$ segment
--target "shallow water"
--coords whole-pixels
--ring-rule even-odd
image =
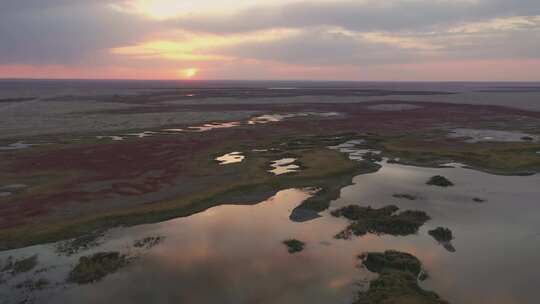
[[[226,154],[225,154],[216,158],[215,160],[219,162],[220,165],[225,165],[242,162],[245,158],[245,156],[240,152],[231,152]]]
[[[217,129],[224,129],[238,127],[245,125],[252,125],[279,122],[285,119],[300,117],[308,117],[312,116],[321,118],[341,115],[336,112],[307,112],[305,113],[273,114],[269,114],[252,117],[251,119],[244,121],[214,122],[196,126],[189,126],[185,128],[173,128],[163,129],[160,131],[144,131],[137,133],[133,133],[118,135],[96,136],[97,139],[109,139],[115,141],[121,141],[129,137],[143,138],[163,134],[170,134],[189,132],[205,132]],[[17,143],[4,147],[0,147],[0,150],[6,150],[26,148],[30,146],[23,146],[22,143]]]
[[[269,172],[274,174],[275,175],[281,175],[296,172],[300,167],[293,163],[298,159],[292,158],[285,158],[277,160],[276,160],[272,162],[270,166],[273,168],[267,172]]]
[[[276,114],[267,114],[254,117],[249,120],[248,124],[252,125],[259,124],[265,124],[274,122],[278,122],[287,119],[301,117],[316,117],[323,118],[328,117],[339,116],[341,113],[333,112],[307,112],[303,113],[298,113]]]
[[[249,82],[229,82],[201,81],[185,83],[174,81],[140,81],[18,80],[0,80],[0,99],[21,98],[30,98],[31,100],[20,102],[11,102],[4,100],[0,105],[0,138],[25,138],[38,135],[63,134],[76,130],[83,133],[95,132],[108,133],[121,130],[152,129],[166,125],[185,124],[195,125],[210,121],[232,121],[245,120],[261,113],[250,111],[198,111],[150,113],[130,113],[104,114],[98,112],[105,111],[126,110],[140,105],[110,102],[106,98],[116,95],[126,96],[143,95],[147,96],[166,91],[174,91],[176,95],[189,97],[164,102],[168,104],[192,105],[213,104],[298,104],[321,103],[357,103],[379,101],[391,101],[403,103],[420,101],[431,102],[447,102],[461,104],[495,105],[540,111],[540,83],[412,82]],[[213,90],[220,88],[224,90],[244,88],[281,88],[301,88],[307,95],[298,96],[237,98],[223,97],[213,97],[198,99],[195,88]],[[352,88],[369,91],[382,90],[386,93],[381,96],[363,96],[365,92],[360,91],[358,96],[349,96],[317,95],[317,88],[333,88],[337,89]],[[422,91],[452,92],[453,94],[424,95]],[[407,91],[417,91],[421,95],[411,95]]]
[[[14,142],[16,143],[9,144],[5,146],[0,146],[0,151],[16,150],[29,148],[35,144],[31,144],[22,142]]]
[[[396,103],[394,104],[383,104],[368,106],[367,108],[371,110],[384,111],[402,111],[413,110],[418,109],[423,107],[419,106],[410,104]]]
[[[115,141],[120,141],[124,140],[124,137],[120,136],[117,136],[114,135],[110,136],[96,136],[97,139],[109,139]]]
[[[536,142],[540,140],[539,136],[521,132],[513,131],[492,130],[488,129],[475,129],[459,128],[457,129],[453,129],[448,135],[448,137],[457,138],[465,138],[465,141],[470,143],[485,142],[493,141],[494,142]]]
[[[127,136],[131,136],[139,138],[149,137],[159,133],[151,131],[144,131],[139,133],[134,133],[124,134]]]
[[[537,253],[540,249],[540,215],[538,211],[538,192],[535,188],[540,182],[540,176],[522,177],[511,177],[495,176],[461,168],[445,169],[433,169],[409,167],[396,165],[385,165],[379,173],[355,177],[355,185],[343,189],[341,198],[332,205],[337,207],[352,202],[363,204],[370,204],[376,207],[392,202],[403,208],[425,210],[433,218],[419,231],[422,237],[404,241],[389,240],[385,245],[413,253],[425,264],[432,278],[425,282],[425,286],[437,292],[452,303],[536,303],[535,282],[540,282],[540,274],[534,270],[540,266],[540,257]],[[447,227],[451,229],[456,239],[451,241],[457,252],[451,253],[440,246],[434,248],[436,242],[427,236],[427,231],[438,226]],[[457,185],[448,189],[424,185],[428,177],[437,174],[443,174]],[[392,193],[411,193],[421,197],[414,201],[391,198]],[[487,201],[480,204],[473,201],[474,196]]]
[[[264,114],[266,115],[262,115],[251,118],[248,122],[248,124],[264,124],[274,122],[278,122],[286,118],[288,118],[292,117],[291,114]]]
[[[240,126],[242,124],[239,122],[226,122],[222,123],[213,123],[205,124],[201,126],[188,127],[189,130],[204,132],[205,131],[209,131],[214,129],[229,128]]]
[[[9,185],[0,185],[0,197],[5,197],[10,196],[17,193],[24,191],[28,186],[24,184],[11,184]]]
[[[25,257],[37,253],[39,261],[37,269],[51,267],[46,271],[31,276],[50,278],[53,287],[31,294],[37,303],[153,303],[351,303],[356,292],[366,287],[366,282],[374,275],[356,267],[356,256],[361,252],[394,249],[412,253],[422,261],[430,276],[421,286],[436,292],[452,303],[537,303],[536,285],[540,280],[540,218],[538,196],[539,175],[523,177],[497,176],[459,167],[434,169],[383,163],[381,171],[354,177],[353,185],[343,188],[339,199],[332,203],[330,210],[350,204],[378,207],[395,203],[401,210],[416,209],[425,211],[433,218],[420,229],[419,234],[402,237],[368,235],[347,240],[337,240],[332,237],[347,225],[346,219],[332,217],[327,210],[319,218],[298,224],[289,220],[290,212],[310,195],[309,191],[292,189],[279,192],[275,197],[253,206],[223,205],[192,216],[154,224],[110,230],[101,245],[70,257],[58,256],[51,245],[36,246],[0,253],[0,260],[11,255]],[[165,236],[164,242],[145,252],[131,265],[97,283],[83,286],[66,285],[62,283],[79,256],[107,250],[134,253],[133,242],[148,236]],[[439,226],[451,228],[455,238],[452,242],[456,252],[449,252],[426,232]],[[24,278],[24,274],[19,277],[3,277],[7,282],[0,287],[0,293],[12,296],[7,303],[16,303],[23,292],[11,287]],[[304,251],[291,255],[281,241],[293,237],[307,243]],[[430,177],[441,174],[455,183],[455,187],[441,188],[424,184]],[[392,196],[397,193],[405,193],[417,196],[416,200],[399,199]],[[476,203],[473,198],[482,198],[486,202]],[[354,152],[354,144],[345,147]]]

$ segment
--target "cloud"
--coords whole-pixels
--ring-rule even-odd
[[[189,61],[207,61],[226,60],[235,55],[225,56],[219,52],[215,52],[216,49],[245,44],[263,44],[282,39],[297,32],[294,30],[268,30],[262,31],[226,35],[202,34],[197,34],[186,32],[176,32],[176,36],[169,37],[168,39],[150,41],[131,46],[115,48],[110,51],[115,54],[128,56],[141,59],[153,59],[157,58],[174,60]]]
[[[511,16],[513,17],[501,18],[495,18],[490,20],[478,22],[468,23],[450,28],[447,32],[454,33],[460,33],[469,34],[491,32],[496,32],[512,30],[522,30],[540,28],[540,16]]]
[[[169,21],[173,25],[186,29],[218,33],[250,31],[278,27],[289,27],[336,26],[355,31],[405,31],[424,30],[440,26],[446,26],[457,23],[476,22],[500,17],[540,15],[540,1],[534,0],[511,1],[501,0],[404,0],[390,0],[386,1],[370,0],[363,1],[330,1],[298,2],[279,6],[261,5],[241,10],[231,14],[218,16],[195,14]]]
[[[111,1],[104,0],[92,1],[73,0],[75,1],[59,0],[46,1],[38,0],[24,0],[20,1],[9,1],[1,4],[0,15],[0,63],[45,64],[71,64],[94,63],[105,58],[109,48],[136,42],[145,38],[145,35],[156,29],[156,24],[151,23],[140,16],[125,14],[110,9],[109,5]]]
[[[312,65],[316,66],[327,65],[337,65],[364,64],[386,62],[392,62],[396,60],[409,60],[417,55],[405,48],[379,41],[372,41],[354,33],[340,31],[339,29],[321,27],[307,29],[288,36],[282,39],[262,42],[247,42],[210,50],[213,53],[225,54],[242,58],[282,62],[298,65]]]
[[[321,26],[278,32],[269,39],[263,39],[264,32],[259,32],[218,36],[205,34],[194,40],[182,38],[168,42],[157,41],[126,48],[118,49],[118,53],[135,56],[167,59],[173,61],[192,60],[211,61],[246,59],[317,67],[334,65],[341,66],[370,66],[374,65],[419,63],[448,60],[489,59],[529,59],[540,58],[540,27],[523,29],[511,27],[493,32],[492,29],[456,32],[453,28],[438,32],[420,33],[364,32],[357,32],[335,27]],[[205,43],[211,41],[215,43]]]
[[[192,11],[180,14],[168,8],[183,7],[187,2],[168,0],[152,0],[152,11],[134,10],[134,0],[15,0],[0,3],[0,65],[61,66],[71,72],[71,67],[94,68],[113,66],[118,70],[125,69],[131,73],[131,69],[163,71],[171,74],[180,67],[195,66],[214,71],[221,78],[257,75],[262,78],[264,73],[283,73],[321,73],[347,71],[352,74],[360,68],[372,69],[386,65],[430,64],[436,62],[479,60],[534,60],[540,58],[540,0],[509,1],[505,0],[349,0],[274,1],[270,6],[263,1],[228,1],[227,10],[205,10],[214,4],[221,9],[224,4],[216,0],[204,0]],[[168,5],[174,2],[175,6],[160,6],[160,1]]]

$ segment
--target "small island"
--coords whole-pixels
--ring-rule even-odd
[[[305,243],[299,240],[295,239],[290,239],[283,241],[283,242],[287,247],[289,253],[293,254],[299,252],[303,250],[305,246]]]
[[[445,177],[440,175],[437,175],[432,177],[425,183],[428,185],[443,187],[455,186],[453,185],[455,184]]]

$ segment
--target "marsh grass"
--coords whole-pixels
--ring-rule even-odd
[[[438,228],[428,231],[428,232],[434,239],[441,243],[448,242],[452,241],[454,237],[450,229],[441,227],[436,227]]]
[[[17,284],[15,287],[18,289],[24,289],[29,291],[40,290],[45,289],[50,283],[47,279],[43,278],[41,278],[36,280],[32,279],[29,279]]]
[[[414,200],[418,199],[418,196],[410,194],[402,193],[397,193],[392,195],[394,196],[392,197],[400,199]]]
[[[283,241],[283,245],[284,243],[287,247],[289,253],[293,254],[299,252],[303,250],[305,246],[305,243],[299,240],[295,239],[290,239]]]
[[[77,253],[97,246],[101,243],[100,240],[104,235],[104,230],[97,230],[80,236],[73,239],[60,242],[56,245],[56,249],[57,253],[69,256]]]
[[[238,204],[249,204],[264,200],[281,190],[291,188],[316,187],[327,187],[326,191],[317,194],[304,202],[309,205],[321,210],[328,208],[330,201],[339,195],[339,190],[342,186],[350,184],[353,177],[361,172],[362,165],[349,159],[346,155],[323,147],[302,152],[300,161],[306,165],[306,169],[289,176],[271,176],[267,174],[265,165],[268,160],[264,157],[250,159],[239,164],[232,172],[214,177],[215,163],[211,162],[206,157],[197,169],[198,176],[204,176],[206,183],[208,178],[213,178],[204,191],[195,191],[184,196],[152,204],[146,204],[118,210],[112,210],[75,219],[57,221],[49,223],[31,225],[0,231],[0,250],[4,250],[80,237],[98,231],[119,226],[129,226],[148,223],[152,223],[190,215],[224,203],[234,202]],[[71,252],[75,247],[68,245],[65,252]]]
[[[354,205],[351,205],[332,211],[331,214],[336,217],[344,217],[351,221],[351,222],[345,229],[338,233],[335,237],[339,239],[348,239],[352,236],[362,236],[368,233],[396,235],[403,236],[417,233],[419,228],[431,218],[425,212],[413,210],[407,210],[397,213],[399,209],[397,206],[391,205],[376,209],[369,206],[365,207]]]
[[[432,131],[428,137],[422,137],[419,133],[406,136],[384,136],[372,135],[368,140],[370,148],[382,151],[382,156],[394,160],[393,163],[412,165],[426,167],[440,167],[447,163],[452,162],[462,163],[474,169],[494,174],[507,175],[530,175],[540,171],[540,160],[536,153],[540,148],[540,144],[530,141],[519,143],[458,143],[438,140],[446,134]]]
[[[435,175],[437,176],[433,176],[425,183],[428,185],[443,187],[455,186],[453,185],[455,184],[445,177],[440,175]]]
[[[38,262],[37,261],[37,255],[34,255],[29,257],[13,261],[14,260],[10,257],[5,264],[2,269],[2,272],[8,272],[12,274],[13,275],[18,275],[16,274],[27,272],[33,269],[37,266]]]
[[[70,271],[68,278],[68,282],[80,284],[86,284],[98,281],[110,274],[129,264],[130,260],[126,256],[116,252],[100,252],[89,256],[84,256],[80,258],[77,265]]]
[[[376,252],[365,253],[358,257],[362,260],[362,264],[370,271],[379,274],[378,278],[371,281],[368,290],[359,293],[355,304],[411,303],[420,304],[442,304],[447,302],[440,299],[436,293],[422,289],[418,284],[419,279],[422,275],[422,264],[417,258],[408,253],[391,250],[382,253]]]
[[[165,237],[161,236],[149,236],[151,237],[146,237],[142,239],[134,241],[134,247],[138,248],[142,248],[149,249],[157,245],[163,241]]]

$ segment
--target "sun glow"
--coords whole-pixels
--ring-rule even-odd
[[[231,13],[235,10],[248,8],[254,5],[263,5],[268,4],[267,0],[201,0],[194,1],[176,0],[127,0],[122,4],[115,4],[111,6],[118,10],[141,14],[150,18],[155,19],[162,20],[194,14],[203,14],[208,15],[216,14]],[[292,0],[273,0],[272,4],[281,3],[287,3]]]
[[[182,78],[187,79],[193,79],[199,73],[199,69],[197,68],[186,68],[188,69],[184,69],[180,70],[180,74]]]
[[[166,19],[175,17],[179,16],[187,11],[191,11],[193,9],[191,4],[184,2],[186,1],[166,0],[133,0],[135,1],[128,2],[123,6],[117,6],[117,8],[123,11],[130,11],[135,13],[139,13],[154,19]]]
[[[132,58],[145,59],[157,58],[181,61],[223,61],[231,58],[231,54],[220,54],[220,49],[231,47],[245,43],[253,43],[273,41],[296,34],[299,31],[291,29],[277,29],[239,34],[222,35],[179,32],[176,37],[169,38],[168,40],[156,40],[144,42],[140,44],[115,48],[111,50],[113,54],[132,57]]]

